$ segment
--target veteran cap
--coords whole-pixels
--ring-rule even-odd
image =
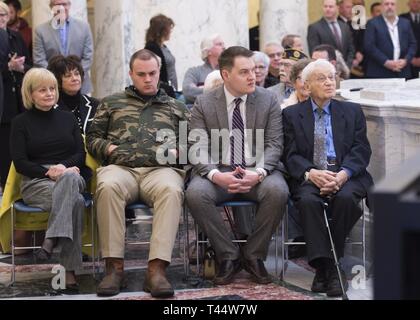
[[[282,59],[289,59],[295,61],[297,61],[303,59],[308,58],[306,54],[301,51],[291,48],[287,48],[289,49],[285,49],[282,56]]]

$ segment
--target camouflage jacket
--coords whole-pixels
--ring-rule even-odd
[[[88,151],[104,165],[113,164],[131,167],[148,167],[165,166],[180,167],[176,159],[168,164],[163,164],[157,160],[156,153],[161,151],[163,146],[171,146],[167,149],[179,149],[179,130],[180,122],[184,121],[185,126],[191,114],[184,104],[168,96],[163,90],[159,90],[158,94],[147,102],[138,95],[133,87],[128,87],[125,91],[104,98],[98,108],[86,138]],[[108,156],[107,152],[110,145],[117,145],[116,149]],[[169,130],[172,134],[162,137],[162,131]]]

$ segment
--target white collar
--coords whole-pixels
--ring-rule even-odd
[[[228,108],[236,98],[241,98],[244,103],[246,104],[247,98],[248,95],[246,94],[242,96],[236,97],[230,93],[226,87],[227,86],[224,86],[224,90],[226,98],[227,106]]]

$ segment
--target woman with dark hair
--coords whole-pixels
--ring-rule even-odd
[[[24,41],[20,34],[7,28],[7,24],[10,18],[9,6],[0,0],[0,29],[4,30],[3,35],[7,35],[7,39],[5,44],[3,37],[1,40],[2,51],[6,50],[7,61],[0,63],[1,67],[3,91],[3,112],[0,124],[0,143],[2,150],[0,154],[0,175],[2,188],[4,188],[8,174],[11,162],[9,147],[9,141],[11,122],[17,115],[25,110],[22,103],[22,99],[20,91],[23,77],[26,72],[32,67],[31,59],[28,50]]]
[[[171,32],[174,26],[173,20],[162,14],[160,14],[151,18],[149,27],[146,33],[146,43],[145,48],[153,52],[161,58],[160,80],[162,87],[167,93],[169,95],[175,98],[175,92],[178,87],[176,70],[175,65],[175,58],[164,43],[170,39]]]
[[[59,89],[59,99],[56,108],[60,110],[72,112],[76,118],[78,124],[82,134],[86,134],[94,117],[99,101],[86,95],[81,94],[82,80],[84,77],[84,73],[80,58],[78,56],[72,55],[65,57],[61,55],[57,55],[50,59],[47,67],[55,76],[57,80]]]

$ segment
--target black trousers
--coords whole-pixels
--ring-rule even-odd
[[[1,150],[0,157],[0,169],[1,187],[4,189],[7,179],[11,163],[10,148],[10,141],[9,143],[10,137],[10,133],[11,127],[10,123],[5,124],[1,123],[3,124],[0,124],[0,146]]]
[[[333,259],[330,242],[324,216],[324,204],[325,198],[320,196],[320,191],[313,183],[305,183],[292,192],[296,207],[300,214],[307,248],[308,261],[311,266],[315,267],[314,261],[319,258],[326,258]],[[361,216],[362,212],[359,203],[366,195],[365,189],[357,179],[350,179],[337,194],[330,198],[327,212],[331,220],[329,222],[338,258],[343,257],[346,238],[355,224]]]

